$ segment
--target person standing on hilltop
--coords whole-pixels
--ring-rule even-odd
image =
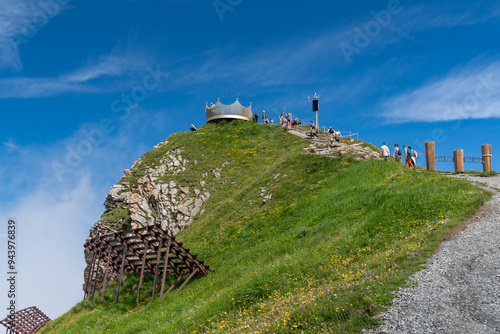
[[[390,152],[387,146],[386,147],[386,142],[384,142],[382,147],[381,148],[381,153],[384,158],[385,162],[386,160],[387,162],[388,156],[390,156]]]
[[[267,112],[266,114],[265,110],[263,110],[262,115],[263,124],[268,124],[267,117]]]
[[[190,124],[190,130],[193,132],[197,131],[196,126],[195,128],[194,124]]]

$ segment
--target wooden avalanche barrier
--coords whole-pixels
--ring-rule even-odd
[[[174,294],[178,293],[194,276],[210,274],[209,267],[204,265],[204,261],[199,261],[196,256],[191,253],[158,225],[154,225],[128,231],[104,235],[88,240],[83,247],[92,254],[91,266],[86,281],[84,298],[93,298],[98,284],[97,275],[100,265],[105,263],[104,278],[100,285],[101,291],[101,301],[103,301],[106,286],[109,282],[110,271],[118,280],[115,302],[119,299],[121,284],[132,274],[139,274],[139,280],[125,296],[126,297],[137,288],[136,302],[140,301],[141,289],[145,275],[154,275],[153,290],[149,293],[154,297],[157,289],[161,286],[159,296],[160,300],[173,289],[186,275],[187,277]],[[178,275],[176,280],[164,293],[165,285],[165,280],[168,275]],[[123,273],[127,273],[126,277],[122,281]],[[161,283],[159,280],[161,274]]]
[[[36,306],[31,307],[20,310],[0,321],[1,324],[7,328],[6,333],[9,334],[30,334],[35,333],[47,324],[51,320],[44,313],[40,311]]]

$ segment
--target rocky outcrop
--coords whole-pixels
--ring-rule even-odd
[[[166,182],[164,176],[177,175],[184,172],[189,161],[182,157],[182,149],[177,148],[169,151],[159,162],[157,166],[148,166],[145,175],[138,179],[136,187],[131,187],[130,182],[125,181],[112,186],[104,203],[107,213],[120,208],[129,210],[130,215],[129,226],[133,229],[154,224],[161,224],[162,228],[175,236],[180,231],[191,224],[196,216],[202,214],[202,206],[210,197],[210,193],[206,187],[206,181],[200,181],[195,187],[176,183],[173,179]],[[104,216],[91,228],[90,233],[91,237],[104,233],[117,231],[116,222],[107,221]],[[125,176],[129,175],[131,170],[142,164],[142,160],[137,160],[129,170],[125,170]],[[216,178],[220,178],[221,168],[211,171]],[[167,143],[164,142],[154,147],[157,148]]]
[[[382,158],[381,154],[365,143],[354,139],[343,138],[339,143],[335,141],[331,144],[329,144],[329,140],[327,134],[319,134],[316,138],[312,138],[308,135],[310,131],[303,128],[296,128],[288,132],[304,139],[308,139],[311,141],[309,147],[304,149],[306,152],[319,155],[337,158],[345,158],[349,157],[355,160],[362,161],[366,161],[372,159],[380,159]]]

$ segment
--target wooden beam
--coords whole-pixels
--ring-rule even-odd
[[[159,268],[159,264],[161,256],[162,241],[164,240],[160,239],[159,242],[158,248],[156,265],[155,270],[154,282],[153,287],[152,298],[154,298],[157,285],[158,272]]]
[[[166,249],[164,265],[163,269],[163,273],[161,282],[160,299],[162,301],[164,288],[166,275],[168,264],[168,259],[170,251],[171,241],[172,240],[168,240],[167,249]]]
[[[107,282],[108,272],[109,264],[111,257],[111,250],[112,250],[111,246],[108,246],[108,258],[106,262],[106,265],[105,274],[102,286],[101,302],[103,302],[104,298],[105,290]]]
[[[165,293],[164,295],[167,295],[175,286],[179,281],[180,283],[180,281],[185,274],[187,272],[183,272],[185,273],[180,274],[176,281],[173,283]],[[162,300],[162,297],[159,299]]]
[[[183,283],[179,288],[174,294],[175,295],[189,282],[196,273],[198,273],[199,270],[197,269],[195,269],[191,274]]]
[[[146,264],[146,260],[148,248],[148,242],[146,239],[145,244],[143,256],[143,259],[140,276],[138,291],[136,301],[136,303],[138,303],[140,299],[140,294],[143,281],[145,264]]]
[[[90,280],[92,276],[92,273],[96,256],[96,254],[93,250],[92,255],[91,266],[90,266],[88,275],[86,281],[86,283],[84,291],[84,299],[88,296],[88,292],[90,284]]]
[[[122,283],[121,279],[123,274],[124,266],[126,255],[126,247],[123,248],[121,267],[120,265],[119,279],[117,288],[116,292],[115,303],[118,301],[120,289]]]
[[[89,298],[93,299],[95,291],[95,289],[97,282],[97,276],[99,269],[99,267],[101,259],[101,253],[102,249],[100,247],[99,250],[97,264],[97,268],[95,272],[94,271],[95,277],[94,281],[93,279],[92,290],[92,296]]]

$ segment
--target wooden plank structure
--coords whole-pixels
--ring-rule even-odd
[[[35,333],[47,324],[51,319],[38,309],[36,306],[31,307],[20,310],[0,321],[1,324],[7,328],[6,333],[9,334],[30,334]]]
[[[105,262],[104,278],[100,285],[101,291],[101,301],[103,301],[106,286],[108,282],[109,272],[113,272],[118,280],[115,299],[116,303],[119,297],[121,285],[132,274],[139,274],[139,280],[125,296],[126,297],[137,288],[136,303],[140,300],[142,286],[145,275],[154,275],[153,289],[149,294],[154,298],[156,291],[160,284],[157,279],[162,272],[161,285],[159,296],[160,300],[173,289],[181,281],[184,276],[189,275],[174,294],[178,293],[195,275],[206,275],[210,273],[209,268],[179,242],[162,229],[160,225],[151,225],[151,226],[115,233],[100,236],[87,241],[84,245],[85,249],[92,254],[91,266],[87,277],[84,298],[93,298],[97,284],[97,275],[101,262]],[[166,275],[178,275],[177,280],[164,292]],[[122,280],[124,273],[129,274]]]

